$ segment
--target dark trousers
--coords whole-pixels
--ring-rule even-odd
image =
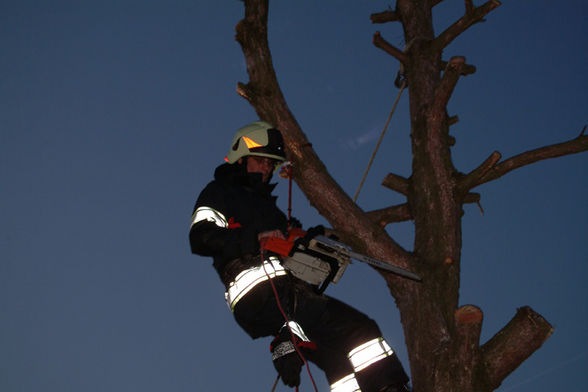
[[[316,293],[312,285],[290,276],[276,278],[272,280],[277,291],[280,302],[287,315],[289,321],[295,321],[301,326],[305,333],[317,346],[317,350],[305,352],[306,359],[314,363],[325,372],[329,385],[354,372],[353,368],[347,357],[348,353],[359,345],[382,336],[380,329],[374,321],[358,310],[334,298]],[[234,316],[241,327],[253,338],[268,336],[276,336],[286,321],[279,309],[270,282],[266,281],[257,286],[243,297],[237,304],[234,310]],[[377,392],[383,387],[407,382],[408,378],[395,354],[393,354],[356,373],[356,377],[363,392]]]

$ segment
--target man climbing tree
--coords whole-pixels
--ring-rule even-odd
[[[215,268],[226,289],[225,298],[239,325],[254,339],[266,336],[275,336],[271,345],[272,359],[278,374],[287,386],[298,387],[301,368],[307,358],[324,371],[333,392],[363,391],[368,392],[408,392],[408,378],[396,355],[384,339],[377,324],[361,312],[331,297],[324,295],[309,283],[298,278],[287,269],[280,251],[268,246],[268,241],[285,238],[298,222],[291,217],[287,218],[275,205],[275,198],[271,194],[275,184],[269,184],[273,173],[286,159],[281,132],[266,122],[257,121],[247,125],[237,132],[229,147],[225,163],[216,169],[215,178],[201,193],[194,208],[189,236],[192,253],[213,257]],[[323,227],[314,227],[299,240],[308,242],[323,232]]]
[[[501,4],[498,0],[490,0],[478,6],[471,0],[464,0],[464,15],[441,33],[436,35],[433,28],[434,7],[442,0],[396,0],[393,9],[371,15],[374,23],[397,22],[402,25],[406,47],[402,50],[393,46],[376,31],[373,44],[398,60],[404,71],[400,83],[404,82],[409,94],[412,150],[412,172],[409,178],[392,174],[385,179],[384,185],[406,196],[406,203],[370,212],[363,212],[330,176],[287,106],[277,81],[267,40],[268,0],[245,0],[245,18],[237,24],[237,37],[246,59],[250,82],[238,84],[237,92],[251,103],[260,118],[273,124],[282,131],[290,159],[293,163],[295,180],[312,204],[330,223],[338,236],[357,250],[379,259],[392,261],[398,266],[414,271],[423,277],[423,283],[415,283],[381,271],[401,314],[410,363],[414,392],[492,391],[551,335],[553,328],[544,318],[528,307],[522,307],[505,327],[485,343],[480,342],[482,310],[474,306],[458,306],[462,236],[461,225],[463,204],[479,202],[480,195],[472,192],[478,186],[497,179],[517,168],[542,160],[588,150],[588,137],[583,132],[575,139],[525,152],[504,160],[499,152],[492,153],[474,170],[463,174],[453,164],[450,150],[455,141],[448,131],[454,119],[447,114],[447,104],[460,77],[475,72],[475,67],[467,64],[464,57],[444,58],[444,49],[472,25],[481,21]],[[415,236],[413,250],[408,252],[385,231],[387,224],[407,220],[414,222]]]

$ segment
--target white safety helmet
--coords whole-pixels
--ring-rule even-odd
[[[281,162],[286,161],[283,139],[280,131],[268,123],[261,121],[256,121],[238,130],[234,137],[230,148],[225,159],[230,164],[237,162],[240,158],[248,156],[258,156],[271,158]]]

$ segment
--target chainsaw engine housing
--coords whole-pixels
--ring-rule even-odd
[[[292,254],[284,259],[283,264],[294,276],[309,283],[317,286],[325,283],[336,283],[342,276],[346,268],[351,262],[349,255],[349,248],[344,244],[321,235],[319,235],[310,240],[309,245],[306,247],[299,245]]]

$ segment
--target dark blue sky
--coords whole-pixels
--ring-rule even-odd
[[[234,92],[237,81],[248,81],[241,49],[234,40],[234,26],[244,15],[241,1],[34,1],[0,2],[0,349],[0,390],[8,392],[201,391],[269,391],[275,378],[266,340],[252,341],[238,328],[223,300],[223,289],[208,259],[190,255],[187,234],[193,202],[224,157],[236,128],[256,119],[254,110]],[[588,259],[588,157],[587,153],[534,164],[481,187],[483,216],[475,205],[465,207],[461,304],[477,304],[484,312],[483,342],[510,320],[519,306],[530,305],[556,327],[553,337],[501,385],[501,392],[584,391],[588,386],[587,299]],[[575,137],[586,123],[588,102],[585,1],[509,0],[447,48],[444,56],[462,55],[479,70],[460,81],[447,109],[461,120],[451,129],[458,142],[452,151],[455,164],[464,173],[474,168],[496,149],[506,158],[524,151]],[[371,25],[369,14],[386,9],[390,2],[274,1],[270,6],[269,35],[277,74],[289,106],[333,176],[350,195],[354,193],[398,90],[392,87],[398,63],[370,43],[375,31],[400,48],[404,45],[399,25]],[[328,292],[359,308],[378,321],[385,336],[408,367],[399,315],[382,279],[370,268],[355,262]],[[358,201],[366,211],[404,201],[379,183],[388,172],[409,176],[411,172],[407,95],[402,99]],[[437,34],[462,15],[463,2],[447,0],[436,8]],[[295,187],[294,212],[307,226],[325,223]],[[391,235],[410,249],[413,229],[406,223],[390,227]],[[287,183],[279,184],[280,205],[285,209]],[[312,370],[321,391],[328,388],[321,372]],[[301,391],[311,390],[306,376]]]

